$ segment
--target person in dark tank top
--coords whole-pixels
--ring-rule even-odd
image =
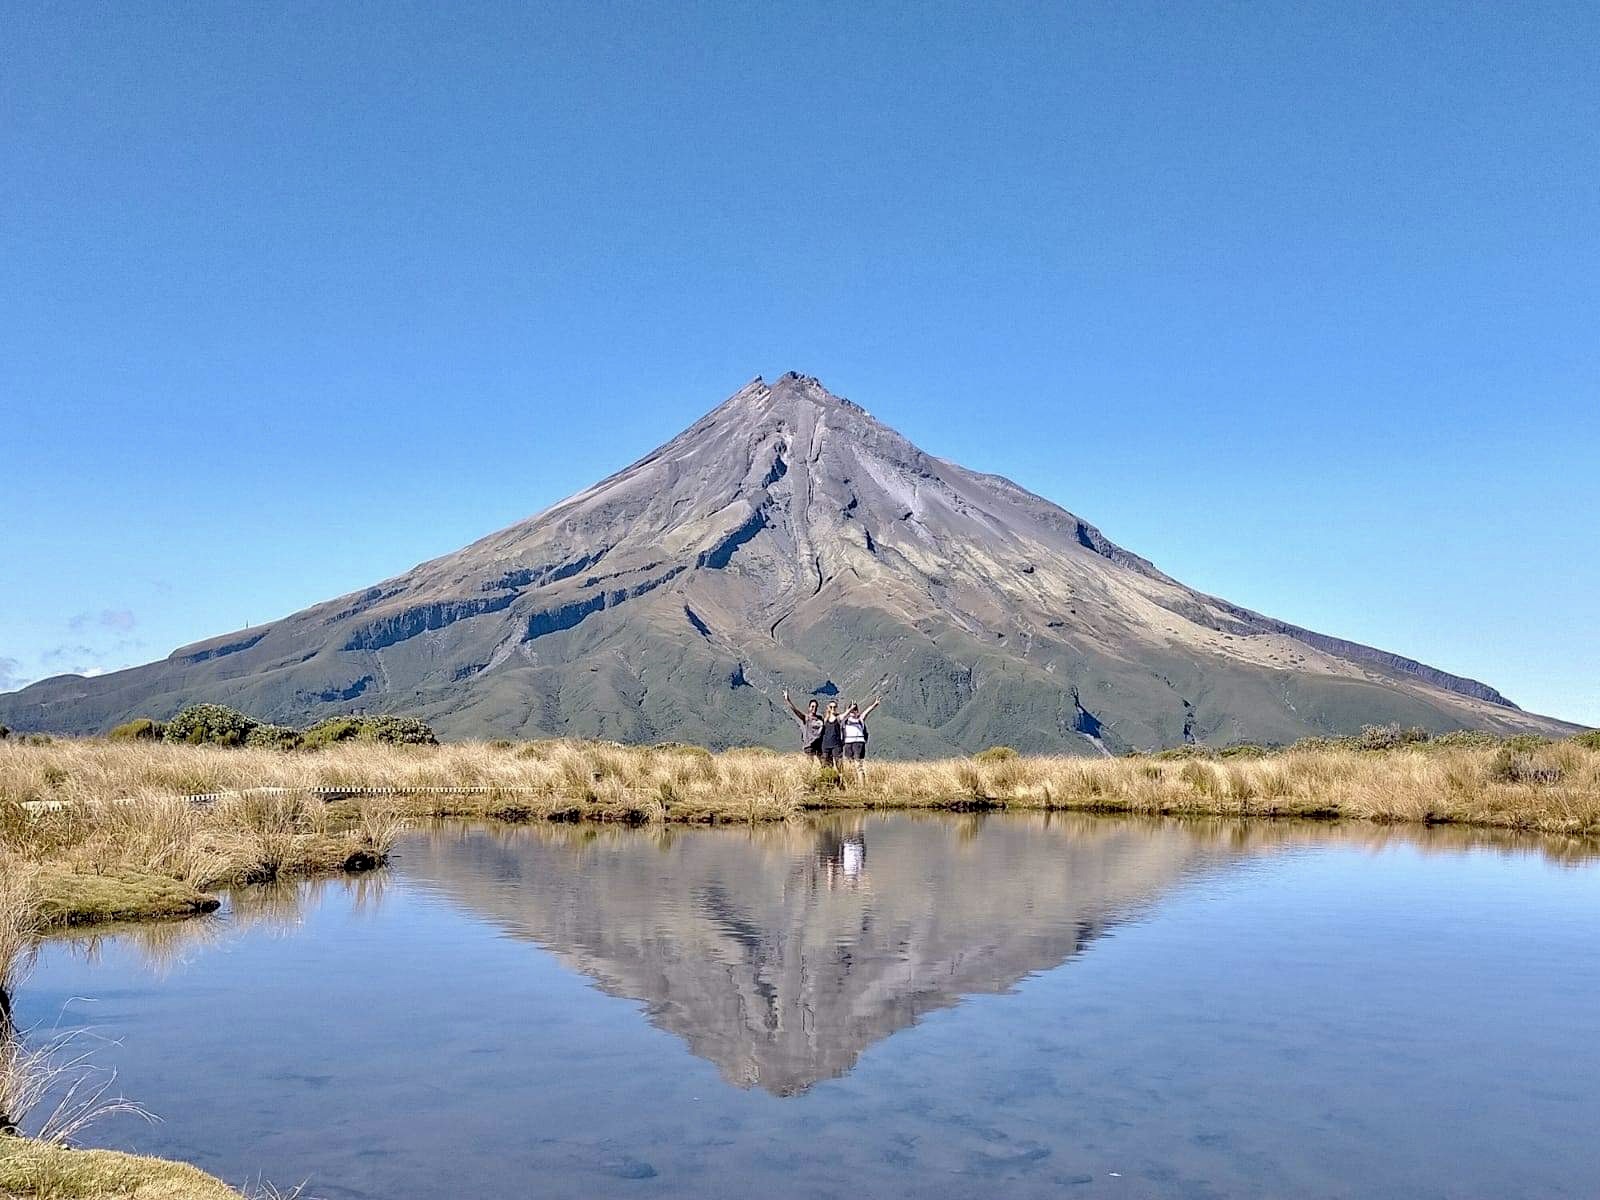
[[[822,719],[822,730],[819,748],[821,762],[838,772],[841,768],[844,742],[844,733],[837,702],[829,700]],[[843,787],[843,780],[841,775],[837,780],[838,786]]]

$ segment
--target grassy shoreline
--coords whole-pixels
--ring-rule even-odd
[[[1474,825],[1559,834],[1600,834],[1600,746],[1530,739],[1421,742],[1371,750],[1327,743],[1275,751],[1202,751],[1120,758],[1030,757],[993,752],[963,759],[870,762],[866,781],[840,788],[804,756],[752,749],[715,753],[688,746],[632,747],[600,742],[555,741],[394,745],[346,742],[313,752],[62,738],[44,745],[0,743],[0,849],[42,863],[88,860],[87,870],[143,870],[199,887],[337,869],[358,852],[379,850],[400,817],[460,815],[515,820],[594,820],[639,823],[783,820],[815,808],[892,808],[1065,810],[1238,817],[1301,817]],[[382,789],[393,794],[324,803],[316,791]],[[181,796],[225,793],[219,802],[185,806]],[[227,795],[247,789],[283,789],[273,794]]]
[[[1156,819],[1314,818],[1366,822],[1375,837],[1404,826],[1517,832],[1587,839],[1600,835],[1600,748],[1579,742],[1421,742],[1368,750],[1347,743],[1303,746],[1275,752],[1186,750],[1175,754],[1111,759],[1018,756],[1003,752],[933,762],[872,762],[865,781],[844,787],[800,754],[565,741],[428,745],[339,744],[313,752],[61,738],[47,743],[0,743],[0,1009],[34,938],[53,929],[194,913],[217,907],[211,890],[381,865],[404,822],[434,817],[479,818],[505,823],[594,821],[660,825],[782,822],[816,810],[1023,811],[1041,813],[1129,813]],[[130,1200],[237,1200],[242,1194],[186,1164],[0,1134],[0,1198],[126,1197]],[[391,794],[326,800],[319,790],[387,789]],[[183,798],[194,793],[223,794],[201,805]]]
[[[964,759],[871,762],[864,781],[843,785],[805,756],[752,748],[714,753],[689,746],[628,747],[612,743],[563,741],[397,745],[351,742],[312,751],[81,739],[0,743],[0,874],[28,881],[45,928],[191,914],[217,908],[214,889],[377,867],[406,820],[427,817],[471,817],[509,821],[604,821],[635,824],[781,821],[818,809],[878,809],[1071,811],[1192,817],[1329,819],[1466,826],[1581,837],[1600,835],[1600,748],[1585,743],[1455,738],[1366,749],[1350,743],[1210,752],[1195,747],[1163,755],[1118,758],[1026,757],[996,750]],[[221,796],[204,804],[185,800],[191,794]]]

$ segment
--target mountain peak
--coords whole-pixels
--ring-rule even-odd
[[[1101,753],[1202,741],[1281,741],[1390,721],[1439,729],[1555,730],[1560,724],[1519,712],[1492,689],[1402,657],[1298,628],[1182,586],[1066,510],[1004,479],[932,457],[811,376],[789,371],[769,384],[759,377],[647,456],[537,515],[382,583],[251,630],[189,645],[167,659],[100,679],[51,679],[0,700],[0,720],[16,728],[90,732],[142,714],[162,719],[190,701],[230,702],[262,718],[296,724],[359,708],[420,714],[449,736],[564,735],[709,744],[789,744],[792,734],[781,691],[885,697],[873,746],[902,754],[953,753],[1004,743],[1021,749]]]

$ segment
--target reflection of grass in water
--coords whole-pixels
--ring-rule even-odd
[[[90,964],[98,962],[111,947],[134,951],[145,968],[161,978],[196,955],[247,935],[286,937],[298,932],[305,909],[319,904],[330,889],[349,896],[353,912],[371,915],[380,909],[391,877],[382,871],[348,876],[294,881],[285,879],[274,883],[230,890],[221,911],[182,921],[128,921],[52,932],[49,939]]]
[[[35,867],[0,849],[0,1037],[8,1031],[10,1018],[10,993],[31,952],[40,922],[40,897]]]

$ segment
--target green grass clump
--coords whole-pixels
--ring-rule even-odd
[[[115,727],[108,734],[109,739],[115,741],[152,741],[161,740],[165,728],[163,724],[147,717],[139,717]]]
[[[1221,759],[1259,759],[1267,757],[1270,752],[1269,748],[1257,744],[1245,743],[1239,743],[1223,747],[1216,754]]]
[[[1570,740],[1581,747],[1591,750],[1600,751],[1600,729],[1594,729],[1577,734]]]
[[[217,909],[219,902],[190,885],[167,876],[136,870],[111,871],[104,873],[83,872],[52,866],[41,867],[37,881],[40,917],[46,925],[75,925],[109,921],[188,916]]]
[[[241,1194],[191,1165],[105,1150],[72,1149],[59,1143],[0,1135],[0,1196],[20,1200],[240,1200]]]
[[[384,715],[380,716],[348,716],[328,718],[311,726],[300,735],[300,748],[314,750],[343,742],[364,742],[397,745],[437,745],[432,728],[417,718]]]

